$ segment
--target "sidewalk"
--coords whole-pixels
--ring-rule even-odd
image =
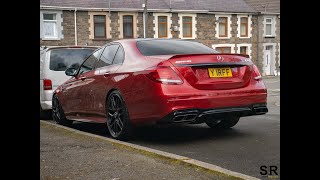
[[[107,142],[94,138],[72,132],[59,128],[40,123],[40,177],[42,180],[53,179],[101,179],[105,180],[144,179],[160,180],[167,179],[181,179],[185,180],[200,179],[227,179],[227,177],[202,170],[192,166],[188,167],[175,162],[171,162],[168,160],[155,157],[155,158],[127,149],[119,147]]]
[[[265,79],[276,79],[280,78],[280,75],[276,76],[262,76],[263,81]]]

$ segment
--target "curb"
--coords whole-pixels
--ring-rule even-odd
[[[167,159],[176,161],[184,165],[196,167],[205,170],[212,172],[216,174],[221,174],[227,176],[228,178],[235,179],[254,180],[258,180],[260,179],[254,177],[243,174],[229,170],[223,168],[215,165],[200,161],[187,157],[174,154],[162,151],[149,148],[134,144],[117,140],[110,138],[97,135],[85,132],[64,126],[52,123],[42,120],[40,120],[40,123],[70,131],[74,133],[75,133],[91,137],[106,141],[115,145],[126,148],[135,150],[146,155],[153,157],[159,157]]]
[[[280,74],[279,76],[275,76],[272,75],[268,76],[262,76],[262,79],[271,79],[280,78]]]

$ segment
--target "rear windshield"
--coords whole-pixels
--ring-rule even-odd
[[[137,42],[137,46],[140,52],[145,56],[161,55],[182,54],[204,54],[213,53],[217,53],[219,52],[202,44],[197,42],[188,41],[174,40],[145,40],[143,41],[139,41]]]
[[[55,49],[51,50],[50,58],[50,62],[49,69],[55,71],[65,71],[67,68],[72,67],[78,69],[81,64],[85,59],[87,57],[95,50],[94,48],[78,49],[74,49],[68,48],[70,49]]]

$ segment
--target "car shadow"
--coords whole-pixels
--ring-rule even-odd
[[[135,128],[132,135],[132,138],[129,139],[128,142],[137,143],[141,142],[145,143],[160,144],[171,144],[184,143],[194,141],[199,141],[211,139],[212,140],[225,140],[235,138],[251,135],[247,132],[241,131],[240,129],[234,128],[224,130],[212,129],[205,125],[191,125],[185,124],[183,125],[172,125],[164,127],[155,126],[139,127]],[[72,128],[82,131],[106,137],[111,137],[109,133],[105,124],[99,124],[79,122],[73,122]]]

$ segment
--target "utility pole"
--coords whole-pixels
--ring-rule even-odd
[[[144,38],[148,37],[147,36],[146,31],[147,33],[147,14],[148,16],[147,11],[147,0],[144,0],[144,4],[143,2],[142,7],[144,8],[143,17],[143,22],[144,34]]]

